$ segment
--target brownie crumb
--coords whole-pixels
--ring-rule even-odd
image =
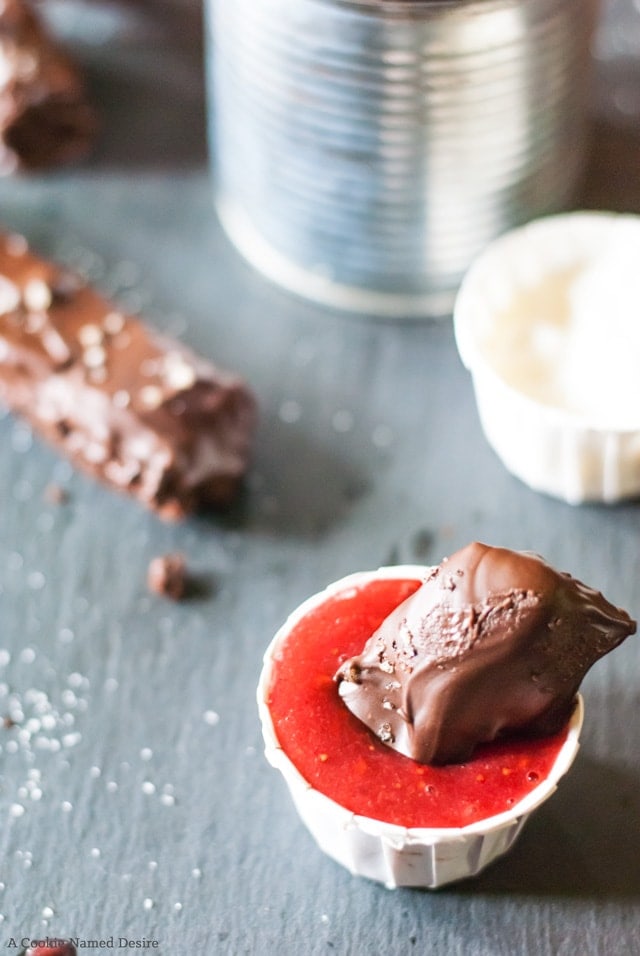
[[[68,493],[62,486],[52,483],[47,485],[44,491],[43,496],[45,503],[53,505],[60,505],[65,504],[68,500]]]
[[[147,576],[147,584],[150,591],[156,594],[170,598],[177,601],[184,597],[187,587],[187,572],[185,556],[179,552],[154,557],[149,565]]]

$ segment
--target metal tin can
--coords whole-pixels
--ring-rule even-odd
[[[211,137],[217,211],[227,234],[250,262],[280,284],[307,297],[339,308],[395,317],[446,314],[468,263],[492,238],[514,225],[569,203],[584,159],[590,46],[598,0],[209,0]]]

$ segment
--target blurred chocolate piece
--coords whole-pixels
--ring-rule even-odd
[[[20,170],[39,170],[77,160],[86,154],[93,140],[96,127],[95,115],[87,100],[83,79],[76,65],[52,40],[32,8],[25,0],[0,0],[0,174],[8,174]]]
[[[149,590],[158,595],[167,597],[177,601],[181,600],[185,595],[187,584],[187,570],[185,557],[180,552],[156,556],[149,564],[147,576],[147,583]]]
[[[537,555],[488,546],[475,542],[457,552],[429,574],[422,586],[393,612],[367,642],[361,655],[345,662],[338,671],[339,690],[348,708],[388,746],[422,763],[464,762],[478,744],[511,735],[542,736],[558,732],[570,717],[580,683],[591,665],[636,630],[636,624],[626,612],[613,606],[599,593],[564,573],[558,572]]]
[[[68,493],[65,488],[58,484],[54,483],[50,483],[44,488],[43,499],[48,504],[58,506],[65,504],[68,500]]]
[[[34,429],[69,456],[76,466],[114,487],[127,492],[165,518],[177,518],[205,506],[225,506],[231,502],[246,469],[256,410],[254,397],[238,375],[221,370],[174,341],[158,335],[140,321],[125,314],[75,274],[31,254],[22,235],[0,235],[0,399],[30,422]]]

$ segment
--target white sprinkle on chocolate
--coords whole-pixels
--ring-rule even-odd
[[[86,367],[92,369],[96,369],[104,366],[106,359],[106,351],[101,345],[93,345],[85,349],[83,356],[83,361]]]
[[[123,331],[125,323],[125,319],[121,312],[110,312],[102,319],[102,328],[107,335],[116,335]]]
[[[173,352],[166,355],[164,366],[164,376],[166,381],[169,386],[177,390],[182,390],[190,388],[196,382],[196,372],[192,365],[178,352]]]
[[[88,349],[92,346],[102,345],[104,336],[103,332],[96,324],[85,324],[78,329],[78,339],[80,343],[84,348]]]
[[[394,743],[394,736],[391,730],[391,725],[385,722],[381,726],[378,732],[378,736],[382,743]]]
[[[50,308],[53,300],[52,290],[43,279],[33,278],[28,280],[23,289],[22,298],[27,309],[31,311],[45,311]]]
[[[142,388],[139,393],[140,399],[141,401],[147,408],[154,409],[158,408],[162,404],[164,396],[162,389],[157,386],[149,385]]]
[[[130,394],[125,390],[118,390],[113,394],[112,401],[113,405],[119,408],[123,409],[128,407],[131,401]]]

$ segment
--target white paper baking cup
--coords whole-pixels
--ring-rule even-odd
[[[257,693],[266,756],[270,764],[282,773],[301,818],[323,851],[354,874],[383,883],[387,888],[406,887],[436,888],[451,882],[474,876],[512,847],[530,814],[554,793],[559,780],[569,769],[577,753],[583,718],[583,701],[579,695],[570,723],[568,735],[547,778],[510,810],[461,828],[406,828],[355,814],[313,788],[293,765],[279,743],[267,703],[274,665],[279,649],[296,623],[332,595],[375,579],[406,578],[422,579],[431,569],[417,566],[398,566],[354,574],[334,583],[299,606],[280,629],[266,651]]]
[[[534,489],[576,504],[588,501],[613,502],[640,494],[640,406],[635,421],[630,421],[629,407],[620,408],[620,423],[609,410],[605,416],[542,403],[505,380],[492,364],[485,342],[498,315],[506,309],[517,293],[530,289],[547,277],[586,263],[590,267],[617,242],[619,248],[636,249],[636,261],[640,263],[640,216],[599,212],[575,212],[538,220],[507,234],[489,245],[468,270],[459,291],[454,310],[455,335],[460,356],[472,375],[479,416],[486,437],[507,468]],[[610,348],[618,331],[609,331],[612,308],[607,308],[607,287],[601,283],[602,315],[602,342],[609,347],[602,358],[602,367],[612,366]],[[629,291],[629,322],[637,324],[638,299]],[[611,302],[625,295],[612,269]],[[620,360],[631,361],[621,342]],[[638,280],[633,276],[633,288],[638,289]]]

